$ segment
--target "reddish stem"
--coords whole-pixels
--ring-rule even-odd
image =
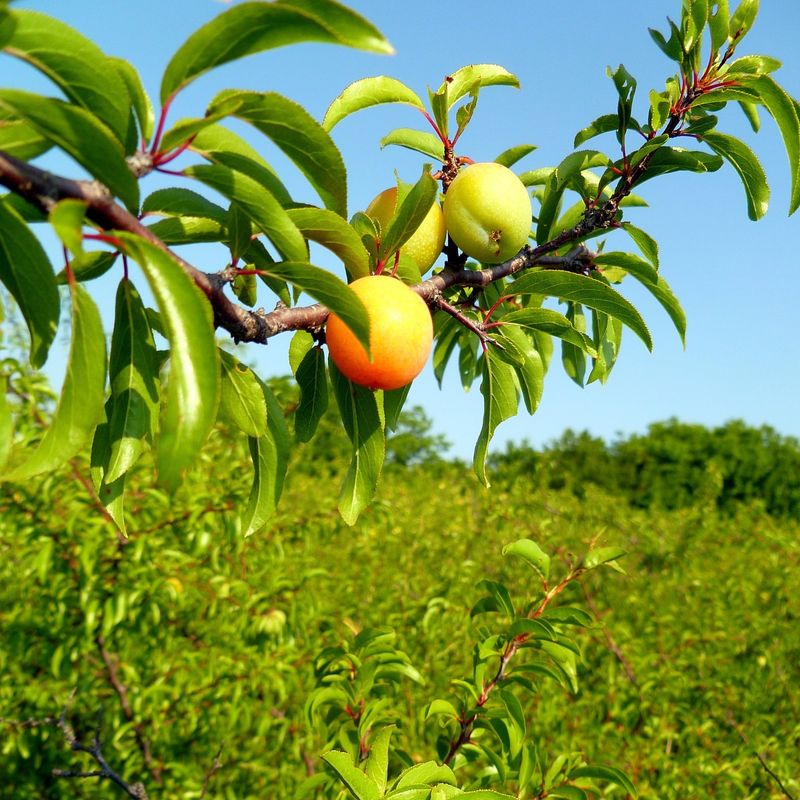
[[[169,96],[162,107],[157,128],[150,151],[150,155],[155,155],[158,150],[163,132],[167,115],[171,105],[178,91]]]
[[[195,134],[182,144],[170,153],[156,153],[153,157],[153,164],[156,168],[173,161],[190,147],[196,135]]]

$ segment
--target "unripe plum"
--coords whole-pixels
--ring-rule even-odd
[[[383,275],[362,277],[349,286],[367,308],[370,324],[370,348],[372,361],[356,337],[339,317],[331,313],[327,321],[326,338],[330,356],[342,374],[354,382],[371,389],[395,389],[410,383],[423,369],[430,353],[433,336],[433,325],[428,307],[419,295],[396,278]]]
[[[402,246],[401,251],[412,258],[419,268],[421,274],[425,273],[434,263],[442,251],[446,234],[444,216],[440,204],[436,200],[418,228]],[[379,222],[384,232],[387,228],[396,209],[397,199],[397,187],[391,187],[378,194],[370,203],[365,213]]]
[[[511,170],[497,162],[475,163],[462,169],[450,185],[445,195],[444,212],[446,227],[452,238],[463,252],[483,263],[500,263],[514,256],[528,240],[532,221],[531,203],[527,188]]]

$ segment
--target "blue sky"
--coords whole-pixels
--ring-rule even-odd
[[[498,450],[508,440],[544,443],[571,427],[606,437],[644,430],[648,423],[670,417],[713,425],[737,417],[800,437],[798,358],[791,341],[800,289],[800,257],[795,250],[800,218],[788,218],[789,171],[782,143],[771,119],[763,118],[761,133],[753,136],[736,107],[726,111],[720,128],[748,140],[763,162],[773,191],[770,211],[759,224],[748,221],[743,190],[732,168],[707,176],[680,174],[642,185],[641,193],[651,204],[628,217],[660,241],[662,272],[684,305],[689,324],[685,351],[667,316],[649,296],[629,286],[623,292],[639,307],[651,328],[655,344],[652,354],[627,330],[620,357],[608,383],[580,389],[565,377],[554,359],[539,412],[531,418],[524,413],[499,428],[493,447]],[[616,110],[616,96],[604,68],[621,63],[639,80],[638,115],[644,118],[649,89],[661,90],[672,66],[647,36],[647,26],[664,28],[667,15],[679,16],[679,0],[544,3],[539,0],[506,0],[501,4],[431,0],[351,0],[350,5],[378,26],[398,51],[390,58],[315,43],[276,50],[234,62],[198,80],[174,104],[169,121],[200,114],[217,91],[229,87],[277,91],[305,105],[318,119],[345,85],[364,76],[386,74],[402,80],[423,96],[427,86],[437,86],[445,75],[468,63],[497,62],[518,75],[523,89],[489,88],[482,93],[477,115],[460,144],[461,154],[488,161],[513,144],[534,143],[539,148],[517,167],[521,170],[557,164],[571,149],[573,135],[595,117]],[[127,58],[139,69],[152,96],[157,97],[161,72],[175,49],[194,29],[227,7],[217,0],[137,0],[136,4],[95,0],[21,0],[18,5],[56,15],[97,41],[109,53]],[[380,151],[379,139],[393,127],[415,127],[423,120],[413,110],[400,106],[366,111],[342,122],[333,132],[348,167],[351,214],[392,183],[395,168],[406,181],[418,176],[423,158],[395,147]],[[463,392],[453,363],[441,392],[429,370],[415,383],[410,401],[423,405],[460,456],[469,457],[481,423],[481,397],[476,384],[468,394]],[[795,44],[800,25],[800,3],[766,0],[755,26],[739,52],[774,55],[785,63],[775,77],[794,97],[800,96],[800,55]],[[265,347],[250,347],[245,356],[264,374],[286,374],[288,336]],[[53,92],[48,83],[16,60],[0,55],[0,84]],[[315,202],[313,192],[295,170],[263,138],[250,138],[277,167],[298,199]],[[208,271],[222,267],[223,253],[207,249],[183,254]],[[99,282],[101,305],[107,309],[114,289],[113,277]],[[57,379],[64,353],[55,350],[47,369]],[[49,167],[79,176],[76,166],[56,159]],[[620,233],[606,247],[631,249]],[[146,192],[165,184],[152,176],[142,186]],[[335,269],[335,263],[320,252],[316,263]],[[596,140],[614,154],[614,140]]]

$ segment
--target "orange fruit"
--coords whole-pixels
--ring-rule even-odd
[[[404,386],[412,381],[425,366],[432,346],[433,328],[430,312],[422,298],[398,279],[383,275],[362,277],[349,285],[366,307],[370,322],[370,339],[371,361],[362,345],[342,320],[333,313],[329,316],[326,329],[326,338],[330,356],[340,371],[353,382],[373,390],[378,389],[390,390]]]

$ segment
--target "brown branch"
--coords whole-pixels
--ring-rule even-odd
[[[199,797],[199,800],[203,800],[207,795],[210,782],[215,773],[220,770],[222,766],[221,757],[224,745],[225,743],[221,744],[217,753],[214,758],[212,765],[205,775],[203,785],[202,791]]]
[[[110,766],[102,754],[100,738],[102,723],[102,711],[98,712],[97,723],[91,745],[84,744],[76,735],[73,728],[66,719],[69,708],[75,695],[74,690],[70,696],[69,700],[58,720],[51,721],[61,730],[70,749],[76,752],[84,752],[91,756],[98,765],[100,769],[88,771],[61,769],[54,769],[52,774],[58,778],[97,778],[110,780],[126,792],[128,796],[137,800],[149,800],[143,784],[139,782],[131,784],[126,781],[114,770]]]
[[[521,634],[516,636],[506,645],[493,678],[484,684],[482,692],[475,704],[478,710],[469,716],[460,719],[459,733],[451,742],[443,763],[448,766],[460,749],[470,741],[474,725],[478,718],[480,710],[484,708],[494,690],[506,677],[508,666],[520,648],[530,639],[530,634]],[[527,615],[531,619],[537,619],[542,615],[554,598],[561,594],[570,583],[580,577],[585,571],[583,567],[578,566],[570,569],[569,573],[556,585],[548,589],[544,583],[545,594],[537,607]]]
[[[144,726],[141,721],[136,721],[133,709],[129,701],[127,688],[120,678],[116,661],[114,657],[105,646],[105,640],[102,634],[97,634],[95,640],[106,668],[109,680],[119,699],[125,718],[132,724],[137,745],[142,755],[145,765],[157,784],[162,783],[161,770],[154,761],[149,741],[146,736]]]
[[[779,776],[771,769],[762,755],[751,743],[749,739],[735,719],[731,710],[727,710],[725,722],[737,733],[744,744],[751,749],[764,770],[773,780],[788,800],[795,800],[795,798],[789,791],[782,782]]]

